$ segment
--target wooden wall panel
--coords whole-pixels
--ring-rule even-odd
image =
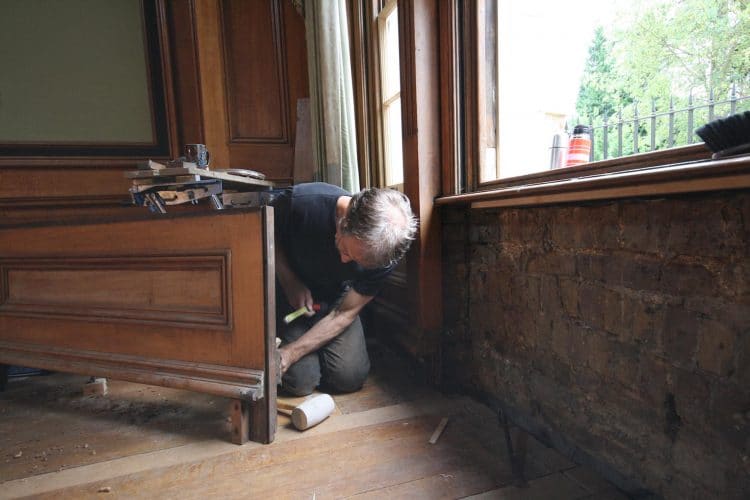
[[[251,334],[265,325],[264,223],[258,212],[236,211],[193,216],[144,216],[134,221],[111,221],[0,229],[0,339],[90,351],[263,369],[265,361],[263,339]]]
[[[81,216],[110,215],[119,212],[129,201],[128,188],[130,183],[124,178],[124,172],[136,168],[138,162],[149,158],[137,156],[115,156],[77,157],[69,156],[0,156],[0,222],[15,222],[68,219]],[[152,62],[159,65],[164,84],[169,134],[169,154],[153,158],[162,160],[179,156],[182,142],[202,140],[202,115],[200,97],[196,92],[199,75],[197,66],[193,0],[153,0],[156,7],[157,25],[148,28],[156,31],[161,50],[161,60]]]
[[[26,225],[0,225],[0,363],[48,369],[205,392],[235,399],[232,405],[232,441],[242,444],[249,438],[266,444],[274,439],[276,415],[275,280],[273,249],[273,209],[265,207],[259,209],[218,211],[207,215],[143,215],[137,218]]]
[[[225,0],[223,18],[225,33],[226,67],[226,81],[231,143],[288,143],[290,133],[289,122],[289,104],[286,89],[286,67],[282,43],[284,39],[281,30],[280,5],[275,2],[248,2],[240,0]]]
[[[166,91],[170,137],[169,155],[153,159],[164,160],[180,156],[184,143],[207,143],[212,153],[212,166],[256,169],[279,183],[291,183],[294,177],[294,154],[297,99],[309,97],[304,20],[288,0],[241,1],[237,0],[154,0],[157,8],[159,37],[162,56],[160,63]],[[18,158],[0,157],[0,222],[17,222],[72,218],[80,216],[115,214],[130,202],[124,172],[134,169],[144,157],[79,157],[45,156]]]
[[[239,0],[223,0],[222,15],[225,70],[229,154],[231,167],[250,168],[261,171],[271,178],[283,182],[291,182],[294,176],[294,153],[297,99],[309,97],[304,21],[289,1],[273,0],[250,2]]]
[[[0,291],[0,314],[82,320],[100,320],[120,322],[141,321],[230,329],[230,313],[231,293],[227,283],[230,254],[221,253],[172,256],[75,257],[0,259],[0,279],[5,285]],[[199,286],[185,286],[194,283]]]

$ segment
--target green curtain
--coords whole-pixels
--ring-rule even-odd
[[[294,3],[304,13],[306,32],[309,78],[312,139],[318,180],[338,185],[351,192],[357,192],[360,188],[358,170],[352,75],[349,45],[349,35],[345,0],[298,0]]]

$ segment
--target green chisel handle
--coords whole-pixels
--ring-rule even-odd
[[[290,323],[302,315],[308,312],[308,307],[304,306],[285,316],[284,319],[285,325]],[[313,304],[313,311],[320,311],[320,305],[318,304]]]

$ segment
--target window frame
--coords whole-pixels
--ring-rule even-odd
[[[593,162],[579,166],[553,170],[545,170],[519,176],[496,179],[480,182],[480,173],[484,159],[482,144],[487,141],[484,135],[489,129],[486,125],[487,117],[480,111],[485,109],[484,68],[482,63],[485,59],[484,41],[487,3],[494,0],[474,0],[469,2],[457,3],[453,6],[458,28],[451,33],[446,30],[440,33],[442,37],[451,37],[444,44],[454,47],[446,50],[453,59],[459,53],[463,55],[463,63],[454,62],[453,67],[448,66],[443,71],[443,79],[449,79],[457,76],[458,88],[444,99],[444,106],[456,108],[461,116],[460,131],[456,134],[464,139],[464,151],[459,160],[443,162],[443,178],[456,178],[456,182],[443,184],[451,190],[444,190],[443,197],[456,197],[456,203],[465,202],[466,194],[500,191],[506,188],[561,181],[605,174],[613,174],[646,167],[664,167],[682,163],[710,160],[711,152],[701,143]],[[675,180],[680,179],[680,171],[673,171]],[[641,183],[647,182],[647,176],[638,176]],[[450,71],[457,71],[459,75],[452,75]],[[707,183],[708,190],[712,183]]]
[[[384,60],[385,55],[383,50],[388,18],[394,13],[398,16],[398,0],[387,0],[376,16],[377,33],[378,31],[377,58],[378,63],[377,74],[379,83],[377,105],[381,141],[379,145],[381,161],[378,166],[378,177],[380,181],[379,185],[383,187],[389,187],[403,192],[403,147],[401,151],[402,161],[401,165],[402,171],[402,183],[388,184],[388,169],[391,156],[389,134],[386,130],[386,113],[392,109],[392,105],[399,100],[399,110],[402,104],[400,78],[400,67],[399,71],[399,85],[398,92],[389,96],[384,95],[386,91],[383,80],[385,76],[384,68],[386,64]],[[399,113],[399,120],[402,118]]]

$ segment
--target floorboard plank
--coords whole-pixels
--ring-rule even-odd
[[[0,395],[0,499],[30,496],[41,499],[162,498],[196,499],[213,498],[466,498],[549,498],[574,499],[599,494],[619,499],[617,490],[590,469],[582,468],[514,426],[510,430],[515,452],[521,459],[526,486],[520,486],[509,461],[504,431],[495,412],[467,397],[447,397],[420,383],[414,368],[380,346],[369,346],[374,368],[361,392],[333,395],[336,407],[332,415],[317,426],[302,432],[294,429],[287,416],[279,415],[275,443],[234,445],[229,442],[228,399],[189,392],[110,380],[107,397],[85,397],[80,393],[87,377],[59,374],[10,381],[8,391]],[[449,420],[436,444],[427,442],[442,418]],[[305,398],[280,398],[289,403],[300,404]]]

